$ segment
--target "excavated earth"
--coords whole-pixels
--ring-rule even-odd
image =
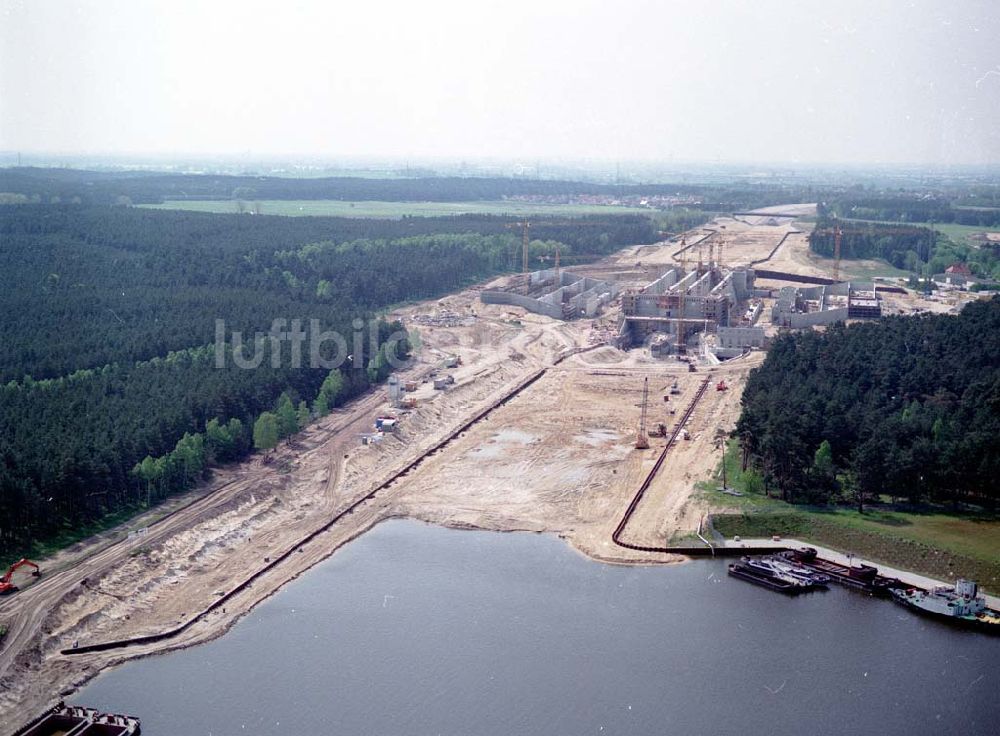
[[[589,557],[617,563],[660,563],[680,560],[670,555],[632,551],[613,544],[611,534],[666,440],[654,437],[648,450],[634,450],[644,379],[649,379],[649,425],[674,423],[704,377],[727,382],[728,391],[707,390],[687,423],[690,440],[676,442],[625,531],[629,542],[652,545],[693,533],[706,510],[694,490],[695,483],[710,476],[719,461],[719,434],[733,428],[745,379],[764,356],[758,353],[689,373],[684,362],[652,359],[644,349],[622,352],[594,337],[609,332],[621,312],[618,303],[596,321],[560,322],[512,307],[480,304],[478,287],[435,301],[414,305],[393,313],[420,335],[420,346],[401,379],[418,381],[416,408],[399,413],[399,429],[376,444],[361,445],[360,435],[371,432],[374,416],[391,411],[384,390],[374,391],[333,412],[278,449],[266,464],[258,457],[217,471],[212,482],[130,522],[42,562],[44,576],[0,603],[0,621],[10,628],[0,648],[0,731],[12,730],[104,669],[126,659],[200,643],[222,634],[254,605],[358,535],[386,518],[409,517],[454,527],[552,532]],[[676,262],[677,244],[634,247],[583,271],[638,287]],[[786,233],[802,227],[726,220],[725,262],[735,264],[767,257]],[[175,637],[154,644],[65,656],[61,650],[166,631],[191,618],[290,548],[294,553]],[[304,545],[299,542],[387,480],[543,368],[543,376],[465,430],[410,471]],[[809,256],[804,233],[792,233],[773,256],[769,268],[822,274]],[[449,373],[456,381],[448,390],[434,391],[429,379]],[[462,362],[455,369],[441,368],[443,358],[458,355]],[[668,392],[675,380],[681,393]]]

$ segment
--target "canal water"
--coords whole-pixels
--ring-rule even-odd
[[[392,521],[377,526],[256,608],[226,635],[206,645],[132,662],[101,675],[68,701],[141,717],[144,736],[315,734],[497,734],[655,734],[659,736],[706,734],[997,734],[1000,730],[1000,638],[959,631],[915,616],[895,604],[840,588],[791,599],[728,577],[721,559],[664,567],[611,566],[585,559],[552,536],[447,530],[410,521]]]

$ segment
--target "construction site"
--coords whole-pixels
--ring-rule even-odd
[[[203,642],[222,634],[257,603],[383,519],[407,517],[459,528],[543,532],[557,535],[585,556],[614,563],[669,563],[686,559],[666,548],[694,538],[708,506],[695,485],[713,476],[725,436],[735,427],[746,377],[764,358],[763,348],[793,304],[789,283],[760,275],[763,268],[805,278],[824,278],[824,271],[808,252],[807,232],[786,218],[765,213],[740,220],[725,219],[676,239],[626,249],[595,264],[503,277],[443,298],[398,309],[390,315],[420,337],[411,363],[384,386],[335,410],[277,448],[268,464],[256,459],[218,469],[210,482],[126,523],[41,561],[45,574],[39,578],[17,569],[19,591],[0,600],[0,622],[8,627],[0,651],[0,731],[12,731],[106,668],[127,659]],[[818,298],[801,289],[793,303],[808,314],[810,298],[829,309],[870,309],[863,287],[820,286]],[[724,242],[725,258],[707,248]],[[796,205],[798,216],[815,210],[811,205]],[[870,292],[877,306],[883,293]]]

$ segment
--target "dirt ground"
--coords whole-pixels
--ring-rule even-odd
[[[734,427],[747,374],[764,359],[761,352],[689,373],[684,362],[651,359],[645,350],[622,352],[607,345],[555,362],[571,350],[594,346],[601,327],[616,323],[618,304],[597,321],[560,322],[512,307],[480,304],[478,287],[440,300],[414,305],[393,313],[421,336],[414,362],[400,377],[418,382],[416,409],[399,412],[399,429],[376,444],[362,445],[358,436],[371,431],[374,417],[390,411],[384,390],[375,391],[332,413],[280,448],[270,464],[255,458],[217,472],[213,483],[117,529],[41,562],[45,573],[37,582],[0,602],[0,621],[11,629],[0,646],[0,731],[12,730],[107,667],[127,659],[202,642],[219,635],[257,603],[382,519],[405,516],[457,527],[556,533],[583,554],[610,562],[671,562],[669,555],[631,551],[614,545],[611,534],[665,442],[653,437],[650,450],[634,450],[644,378],[650,381],[649,424],[673,425],[705,376],[728,383],[728,391],[707,390],[688,423],[691,440],[676,443],[625,532],[628,541],[654,545],[694,533],[705,510],[694,497],[694,483],[709,476],[719,461],[717,435]],[[768,267],[800,273],[823,273],[809,258],[804,226],[761,216],[760,224],[722,218],[710,226],[725,233],[725,263],[744,264],[767,257],[786,233],[793,232],[768,262]],[[627,249],[601,263],[580,270],[637,286],[647,282],[676,262],[676,242]],[[62,655],[63,649],[164,631],[183,623],[288,549],[297,551],[218,609],[165,642],[97,653]],[[547,371],[538,380],[307,544],[298,542],[378,486],[541,368]],[[429,379],[450,374],[456,381],[448,390],[434,391]],[[445,356],[459,356],[462,364],[450,370],[441,367]],[[680,395],[667,391],[676,379]]]

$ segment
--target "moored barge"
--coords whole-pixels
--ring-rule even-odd
[[[792,562],[828,576],[830,580],[844,585],[876,594],[888,596],[893,589],[905,587],[898,579],[879,575],[876,567],[864,564],[854,566],[844,565],[818,557],[818,551],[810,546],[801,549],[784,552],[783,556]]]
[[[62,702],[17,731],[13,736],[140,736],[141,728],[139,719],[132,716],[103,713],[95,709],[78,706],[68,706]]]
[[[808,586],[804,586],[779,577],[763,569],[749,565],[742,561],[728,565],[729,575],[778,592],[789,594],[795,594],[809,590]]]

